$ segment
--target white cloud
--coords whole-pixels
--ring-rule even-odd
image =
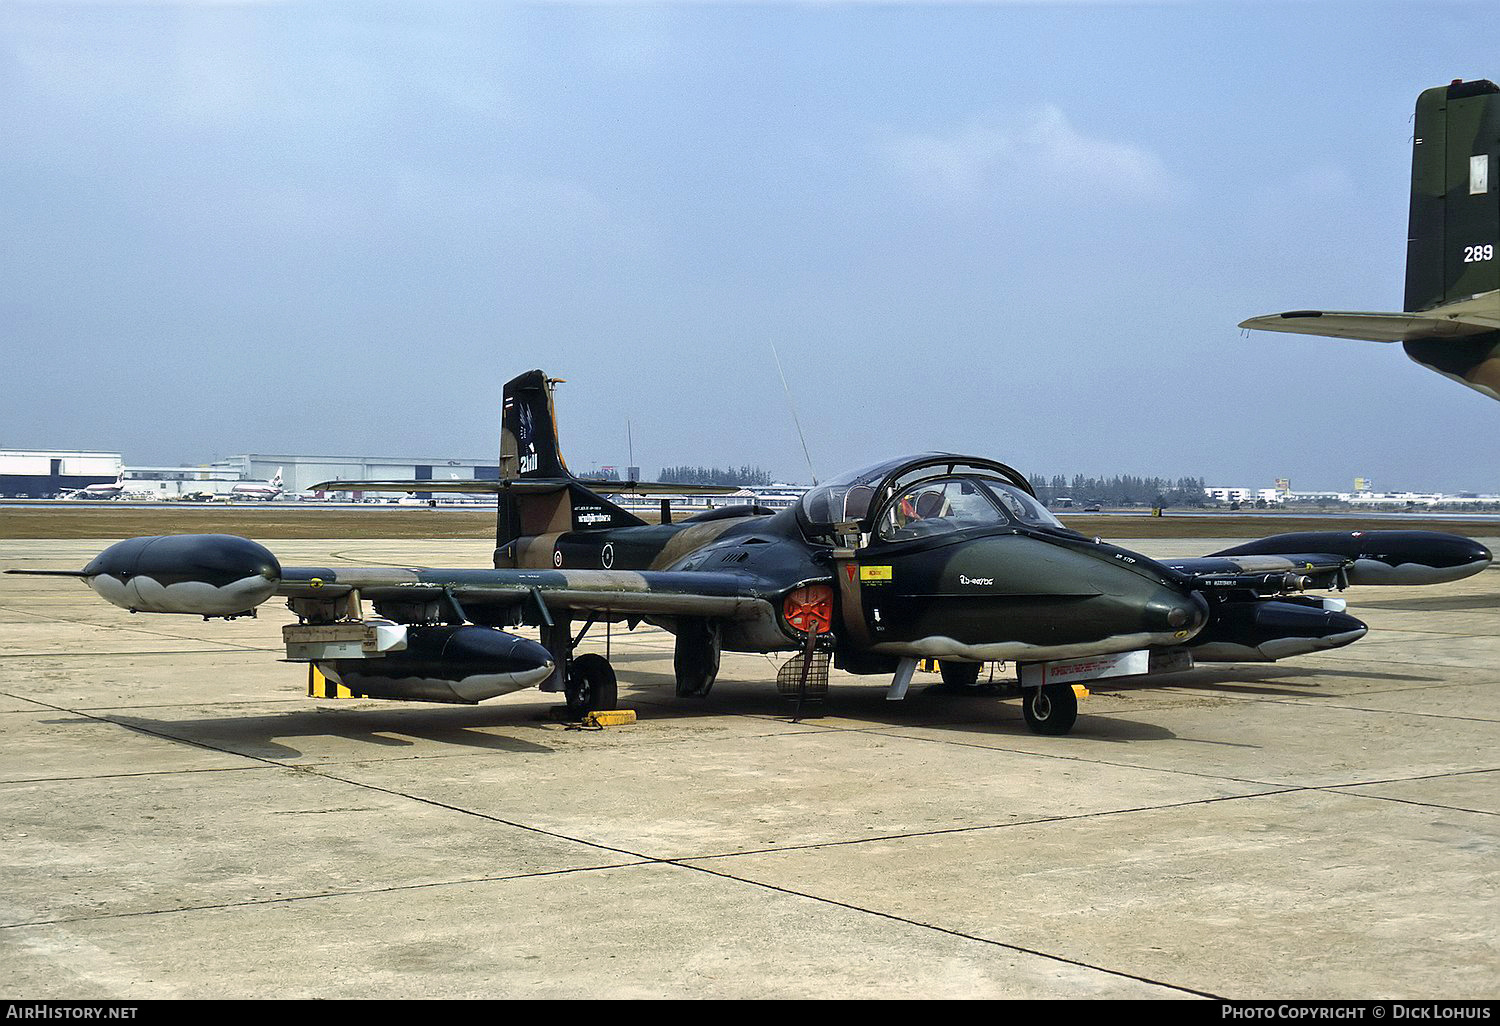
[[[1090,136],[1079,131],[1061,109],[1048,105],[1007,123],[977,122],[948,135],[910,134],[892,136],[884,145],[884,153],[894,166],[920,186],[949,201],[972,203],[1025,189],[1031,195],[1160,200],[1171,191],[1172,179],[1160,158],[1149,148]]]

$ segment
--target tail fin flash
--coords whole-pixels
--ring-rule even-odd
[[[1500,86],[1484,79],[1428,89],[1421,93],[1416,104],[1405,302],[1404,311],[1422,311],[1500,288],[1500,191],[1495,180],[1500,156]]]
[[[560,379],[549,379],[539,370],[533,370],[514,378],[504,386],[503,401],[500,474],[502,479],[533,478],[572,478],[560,454],[552,393],[553,387]]]

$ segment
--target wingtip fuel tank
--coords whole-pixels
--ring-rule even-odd
[[[177,535],[138,537],[114,543],[92,560],[80,574],[97,594],[113,604],[131,611],[190,614],[208,617],[228,617],[248,614],[274,594],[281,579],[281,564],[267,548],[249,539],[228,535]]]
[[[1350,585],[1427,585],[1453,582],[1477,574],[1491,565],[1493,554],[1485,545],[1463,536],[1441,532],[1377,530],[1373,531],[1305,532],[1279,535],[1254,541],[1217,552],[1213,556],[1278,555],[1292,563],[1311,562],[1330,556],[1348,561],[1347,580]]]

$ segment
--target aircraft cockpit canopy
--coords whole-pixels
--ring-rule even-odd
[[[909,462],[911,457],[887,461],[858,470],[817,486],[805,493],[798,503],[799,518],[812,534],[828,534],[839,524],[866,520],[875,490],[893,470]]]
[[[1010,524],[1062,529],[1062,525],[1036,498],[1025,478],[1011,467],[984,459],[940,453],[929,453],[888,460],[841,476],[809,490],[797,504],[798,519],[810,537],[835,537],[856,525],[859,533],[875,531],[878,516],[881,536],[891,541],[917,519],[931,521],[916,533]]]

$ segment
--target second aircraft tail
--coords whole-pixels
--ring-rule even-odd
[[[1416,107],[1404,307],[1401,312],[1363,312],[1299,310],[1250,318],[1240,324],[1245,328],[1381,342],[1400,342],[1412,360],[1493,398],[1500,399],[1500,180],[1500,87],[1486,79],[1432,88],[1420,94]]]

